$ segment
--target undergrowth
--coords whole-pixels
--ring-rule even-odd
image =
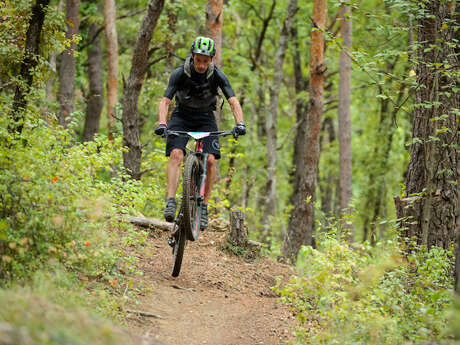
[[[420,248],[407,256],[402,255],[397,241],[380,242],[374,248],[367,244],[350,246],[344,241],[337,238],[336,232],[330,232],[321,235],[318,241],[318,249],[303,247],[298,258],[299,275],[291,279],[290,283],[281,288],[279,284],[276,289],[284,302],[291,303],[301,325],[297,330],[297,344],[415,344],[427,341],[452,341],[452,325],[449,321],[453,300],[452,285],[452,253],[439,248]]]
[[[133,228],[124,217],[151,208],[161,197],[159,179],[149,179],[147,189],[141,182],[128,179],[122,167],[122,149],[120,136],[111,141],[101,136],[90,142],[82,144],[76,141],[69,132],[40,119],[27,122],[22,134],[14,137],[9,133],[6,118],[0,120],[0,306],[0,343],[10,345],[29,344],[131,344],[112,322],[121,322],[124,304],[134,300],[139,289],[136,276],[143,274],[137,270],[138,252],[147,245],[147,232]]]
[[[128,334],[112,323],[103,319],[104,311],[109,311],[113,299],[108,294],[106,297],[96,296],[83,284],[64,270],[57,268],[50,272],[38,271],[32,276],[30,282],[23,286],[16,284],[9,289],[0,290],[0,334],[1,344],[8,345],[33,345],[37,344],[58,345],[64,344],[69,345],[127,345],[132,344]]]
[[[70,135],[61,129],[53,129],[41,119],[31,131],[25,130],[21,138],[12,139],[3,125],[0,135],[7,143],[0,151],[0,253],[0,283],[15,279],[26,278],[30,273],[47,266],[50,260],[58,260],[70,270],[77,271],[90,276],[101,276],[112,273],[119,263],[130,259],[118,250],[119,232],[123,215],[142,209],[149,198],[155,198],[159,187],[153,183],[148,189],[144,189],[140,181],[127,180],[125,174],[119,167],[121,163],[121,138],[112,141],[99,137],[95,141],[81,144],[72,141]]]

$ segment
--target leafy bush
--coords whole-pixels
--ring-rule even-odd
[[[335,234],[328,233],[319,240],[319,250],[304,246],[299,255],[298,264],[302,272],[299,277],[294,277],[288,285],[276,288],[285,302],[290,302],[302,325],[298,330],[298,343],[321,344],[408,344],[428,340],[447,338],[448,326],[446,309],[452,303],[452,276],[451,272],[452,254],[436,247],[428,251],[422,248],[407,257],[400,256],[397,242],[380,243],[374,248],[367,245],[357,245],[353,248],[336,238]]]
[[[3,144],[0,149],[0,253],[0,278],[7,279],[23,277],[47,264],[50,259],[57,260],[70,268],[83,271],[88,275],[98,276],[113,269],[116,262],[123,259],[124,255],[112,244],[115,236],[111,230],[118,227],[119,214],[130,213],[134,209],[141,209],[149,197],[156,194],[158,188],[154,184],[145,190],[140,181],[126,181],[123,172],[117,169],[121,161],[121,138],[111,142],[103,138],[98,138],[93,142],[81,144],[72,141],[71,136],[60,128],[54,129],[40,119],[35,125],[26,127],[20,139],[12,139],[7,130],[7,125],[1,125],[0,136]]]

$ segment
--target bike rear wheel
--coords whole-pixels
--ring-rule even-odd
[[[175,240],[173,250],[174,265],[173,266],[172,276],[175,277],[179,276],[180,271],[184,252],[186,240],[186,235],[184,230],[182,226],[175,222],[174,229],[175,233],[174,234],[174,238]]]
[[[187,239],[193,241],[198,238],[200,230],[200,218],[201,214],[200,199],[200,186],[201,182],[200,163],[198,159],[195,155],[189,155],[186,160],[184,169],[183,184],[183,195],[182,202],[184,221],[184,228],[187,235]]]

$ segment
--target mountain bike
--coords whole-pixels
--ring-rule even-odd
[[[181,205],[174,221],[172,234],[168,239],[168,243],[173,249],[173,265],[172,276],[177,277],[180,272],[186,241],[197,241],[200,231],[201,205],[204,199],[204,193],[206,184],[208,153],[203,153],[203,138],[211,136],[227,136],[231,135],[236,139],[238,135],[232,131],[198,132],[177,131],[167,130],[165,136],[185,136],[195,139],[195,150],[187,155],[183,171],[183,188]]]

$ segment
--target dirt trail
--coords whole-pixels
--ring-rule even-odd
[[[149,284],[148,293],[138,298],[139,304],[130,307],[154,314],[160,318],[139,316],[131,314],[128,320],[131,332],[143,335],[144,344],[171,345],[230,345],[281,344],[294,339],[295,318],[287,306],[280,304],[270,287],[275,284],[275,277],[280,276],[287,280],[292,271],[289,266],[276,263],[266,258],[248,262],[221,250],[221,245],[225,239],[226,233],[206,231],[202,234],[197,242],[188,242],[186,248],[180,276],[176,278],[171,277],[172,258],[171,249],[166,242],[166,232],[155,232],[151,238],[153,248],[143,253],[139,267],[144,273],[145,283]]]

